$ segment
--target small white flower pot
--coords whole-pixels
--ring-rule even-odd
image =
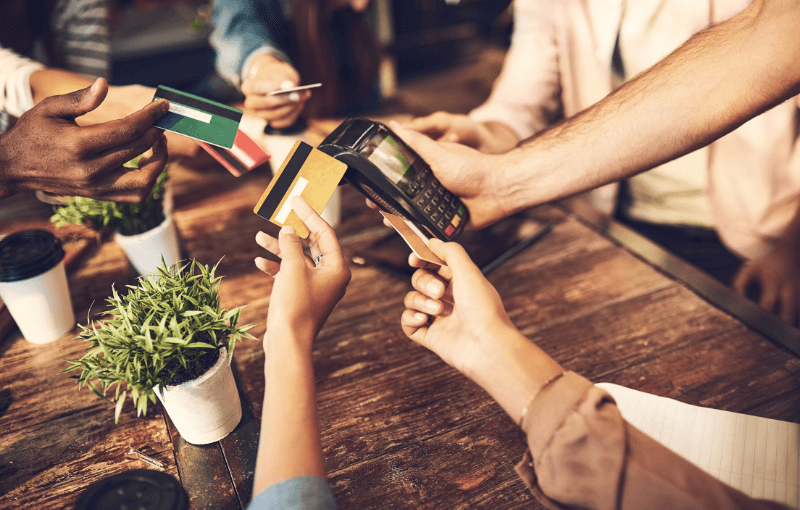
[[[157,268],[161,266],[162,254],[168,268],[180,259],[180,253],[175,225],[171,214],[167,214],[165,220],[158,226],[148,231],[138,235],[126,236],[115,232],[115,240],[124,251],[135,269],[141,275],[157,274]]]
[[[196,379],[176,386],[166,386],[162,394],[157,387],[153,389],[181,435],[187,442],[197,445],[208,444],[226,437],[240,422],[242,415],[241,405],[226,349],[222,347],[217,363],[203,375]]]

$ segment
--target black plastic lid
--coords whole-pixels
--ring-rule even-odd
[[[166,473],[154,470],[138,469],[111,476],[103,479],[89,486],[81,495],[76,505],[76,510],[188,510],[188,499],[184,490],[178,481],[172,476]]]
[[[39,275],[49,270],[58,264],[64,257],[64,251],[60,241],[50,232],[43,230],[28,230],[12,234],[0,240],[0,282],[12,282],[25,280]]]

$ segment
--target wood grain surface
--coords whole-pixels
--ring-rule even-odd
[[[398,326],[404,294],[411,289],[407,280],[390,277],[374,268],[354,266],[352,282],[317,339],[313,350],[324,455],[331,483],[341,508],[539,508],[512,470],[525,449],[523,435],[488,394],[432,354],[405,338]],[[685,283],[668,276],[574,216],[569,207],[555,205],[529,211],[533,218],[553,222],[552,232],[489,275],[516,326],[563,365],[597,382],[608,381],[698,405],[797,422],[800,417],[800,359],[697,295]],[[187,490],[193,509],[244,509],[250,499],[264,390],[262,341],[244,341],[237,345],[233,366],[243,404],[243,420],[230,436],[213,445],[193,446],[184,441],[159,406],[152,406],[148,418],[137,418],[129,406],[115,426],[112,406],[59,373],[65,359],[80,357],[84,346],[70,337],[42,346],[30,344],[15,333],[0,342],[0,508],[69,509],[86,486],[102,477],[146,465],[123,456],[130,445],[162,461]],[[224,307],[247,305],[240,320],[259,324],[250,332],[261,338],[270,301],[271,279],[256,270],[252,260],[263,253],[253,240],[259,230],[275,233],[276,228],[251,211],[270,179],[269,170],[262,167],[236,179],[207,156],[190,163],[173,167],[171,174],[176,222],[184,255],[212,265],[224,256],[218,274],[225,275],[219,296]],[[54,229],[46,222],[51,210],[22,195],[12,203],[26,211],[16,219],[3,216],[0,235],[28,228],[46,228],[76,243],[68,274],[77,320],[84,323],[94,301],[93,314],[101,310],[113,284],[122,289],[136,278],[122,251],[109,238],[99,244],[88,235]],[[365,207],[362,196],[345,187],[339,236],[348,257],[386,235],[379,214]]]

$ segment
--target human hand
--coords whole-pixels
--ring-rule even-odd
[[[110,86],[106,98],[98,108],[76,119],[77,123],[82,126],[96,124],[121,119],[148,105],[152,101],[156,89],[139,85],[129,85],[127,86]],[[196,157],[200,151],[200,147],[195,140],[170,131],[165,131],[169,156],[170,160],[180,157]]]
[[[0,198],[24,190],[40,190],[59,195],[80,196],[119,202],[141,202],[146,199],[167,161],[167,150],[162,131],[151,126],[170,108],[166,99],[150,103],[140,110],[122,119],[84,127],[77,125],[74,119],[94,110],[104,101],[108,88],[106,81],[98,78],[90,87],[67,94],[46,98],[19,118],[16,126],[0,137]],[[139,169],[124,168],[122,164],[153,148],[141,161]]]
[[[256,266],[265,273],[274,276],[275,280],[270,300],[267,322],[267,335],[276,338],[294,338],[301,342],[301,348],[310,354],[311,344],[336,304],[344,295],[351,276],[334,231],[300,196],[292,199],[292,208],[310,231],[308,240],[311,256],[315,258],[322,255],[316,267],[313,259],[303,253],[302,241],[291,226],[283,226],[277,240],[261,231],[257,234],[255,242],[281,259],[279,263],[259,257],[255,259]]]
[[[300,77],[297,71],[289,64],[280,60],[269,54],[265,54],[256,57],[248,72],[248,77],[242,82],[242,91],[245,96],[245,108],[252,111],[255,115],[265,120],[273,127],[278,129],[289,127],[296,121],[306,102],[311,96],[311,90],[306,90],[272,96],[268,93],[288,87],[284,83],[293,87],[299,85]]]
[[[737,293],[746,297],[751,287],[758,287],[760,291],[760,298],[759,305],[769,311],[778,315],[785,321],[795,326],[800,316],[800,274],[797,269],[800,265],[800,252],[792,247],[781,244],[763,257],[745,262],[734,277],[732,284]]]
[[[401,325],[404,332],[409,338],[436,353],[447,363],[471,378],[475,378],[478,364],[489,357],[485,352],[494,350],[497,338],[505,331],[515,330],[505,311],[499,294],[486,279],[461,246],[455,243],[446,243],[434,238],[429,243],[430,249],[448,265],[433,266],[413,257],[410,262],[417,267],[427,267],[417,270],[412,277],[411,283],[415,290],[406,295],[404,302],[406,309],[401,316]],[[437,267],[436,272],[429,267]]]
[[[511,133],[510,128],[496,125],[493,132],[486,124],[474,121],[466,115],[449,113],[440,111],[425,117],[417,118],[405,124],[406,128],[422,133],[439,142],[459,143],[488,154],[499,154],[504,153],[513,148],[519,140],[516,135]]]
[[[392,130],[410,146],[430,167],[434,174],[444,187],[456,195],[463,201],[470,213],[468,228],[480,229],[508,216],[514,212],[508,208],[508,197],[502,193],[500,185],[502,163],[501,156],[484,154],[460,144],[437,142],[418,132],[404,128],[395,122],[390,122]]]

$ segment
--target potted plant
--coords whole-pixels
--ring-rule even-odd
[[[218,264],[211,268],[193,261],[180,267],[176,264],[168,268],[165,264],[158,268],[158,277],[139,278],[138,286],[128,286],[130,291],[123,297],[112,286],[112,296],[107,299],[110,308],[103,314],[110,319],[98,324],[86,324],[78,337],[90,343],[81,359],[67,362],[71,365],[64,372],[81,371],[72,377],[79,381],[79,388],[85,385],[102,398],[113,388],[116,402],[115,421],[119,419],[122,408],[129,395],[139,415],[146,414],[149,401],[155,403],[158,397],[183,438],[193,444],[206,444],[223,438],[235,428],[241,418],[241,407],[230,364],[236,342],[243,338],[253,338],[247,331],[255,325],[237,326],[242,306],[229,310],[221,308],[218,293],[221,277],[215,275]]]
[[[172,217],[166,190],[167,169],[158,178],[150,196],[141,204],[120,203],[101,201],[83,197],[65,197],[61,199],[62,206],[57,208],[51,220],[61,227],[70,224],[85,225],[96,231],[107,228],[115,232],[115,240],[125,252],[137,272],[141,275],[155,274],[162,258],[170,265],[178,261],[180,254],[176,230]],[[139,156],[124,165],[130,168],[138,168]]]

